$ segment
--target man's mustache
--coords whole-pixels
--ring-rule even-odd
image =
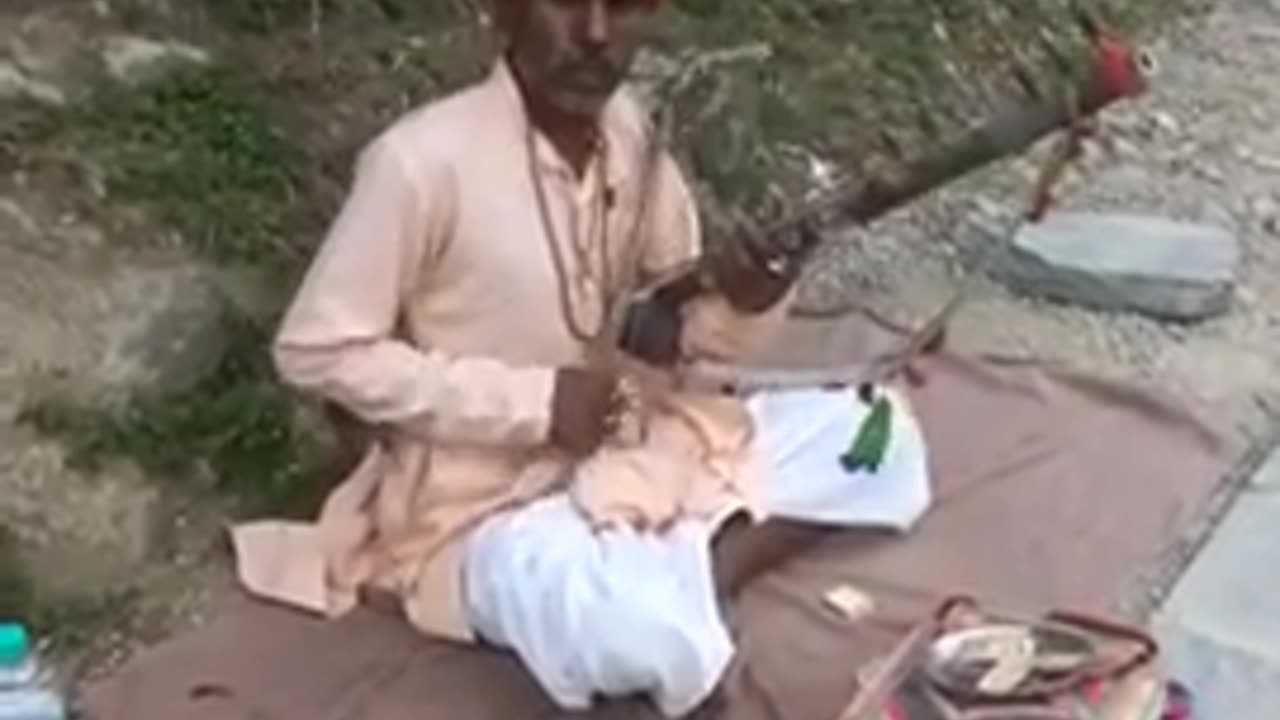
[[[561,66],[556,73],[557,78],[573,84],[585,83],[591,85],[602,85],[615,84],[620,80],[623,73],[615,64],[605,59],[593,59],[567,63]]]

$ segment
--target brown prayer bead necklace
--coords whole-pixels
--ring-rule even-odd
[[[584,328],[574,309],[572,283],[562,248],[562,242],[551,213],[547,192],[537,166],[535,127],[529,122],[526,135],[526,145],[529,175],[535,194],[545,238],[549,247],[558,281],[560,309],[569,332],[576,339],[585,343],[592,343],[608,323],[613,297],[608,212],[612,204],[610,196],[613,192],[608,186],[608,159],[607,144],[602,136],[598,142],[597,180],[606,186],[592,205],[591,225],[585,239],[578,222],[575,207],[570,244],[577,261],[576,285],[589,287],[592,273],[592,235],[599,235],[600,275],[599,291],[601,307],[600,325],[593,331]]]

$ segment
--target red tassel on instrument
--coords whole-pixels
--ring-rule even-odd
[[[1110,97],[1117,98],[1135,96],[1143,92],[1147,83],[1142,72],[1143,60],[1132,46],[1117,36],[1105,31],[1099,31],[1095,39],[1095,48],[1097,67],[1103,86]]]

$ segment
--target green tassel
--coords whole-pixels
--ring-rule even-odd
[[[877,472],[882,464],[888,447],[891,432],[892,406],[886,396],[881,396],[873,401],[872,409],[860,427],[848,451],[839,458],[842,466],[849,474],[865,468],[873,473]]]

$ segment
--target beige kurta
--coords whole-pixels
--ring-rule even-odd
[[[520,96],[508,69],[500,62],[488,80],[408,114],[369,144],[359,158],[354,185],[283,321],[273,349],[279,372],[290,385],[333,399],[380,429],[379,440],[347,481],[333,493],[314,526],[263,521],[235,528],[241,580],[251,592],[333,616],[353,608],[361,585],[397,592],[411,621],[426,633],[471,641],[460,589],[461,539],[484,518],[559,489],[570,490],[593,521],[604,523],[628,516],[707,512],[729,501],[754,506],[758,474],[749,417],[737,400],[684,396],[658,418],[643,448],[608,448],[582,466],[574,487],[562,487],[567,461],[547,443],[555,368],[583,362],[584,346],[568,331],[557,294],[560,287],[530,177],[527,126]],[[604,155],[579,179],[539,135],[533,155],[567,264],[578,316],[588,322],[600,314],[601,254],[616,266],[636,213],[645,123],[636,103],[620,92],[603,113]],[[656,184],[652,233],[644,239],[643,268],[655,273],[696,255],[700,239],[694,204],[674,162],[664,156]],[[730,357],[765,337],[782,313],[743,318],[710,297],[692,306],[682,346],[692,356]],[[606,191],[615,197],[607,216],[611,246],[605,254],[597,243],[580,255],[568,244],[572,238],[592,238],[593,209]]]

